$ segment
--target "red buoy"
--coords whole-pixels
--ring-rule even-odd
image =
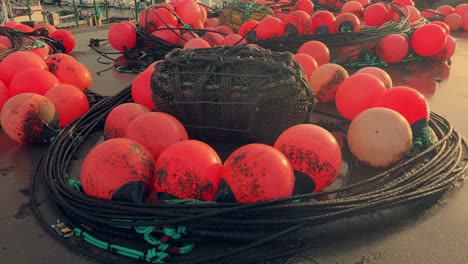
[[[222,42],[221,45],[228,46],[239,46],[247,44],[247,40],[240,35],[238,34],[232,34],[225,37]]]
[[[299,54],[303,53],[312,56],[316,61],[319,67],[320,66],[330,62],[330,53],[328,47],[323,43],[319,41],[308,41],[301,45],[302,46],[298,49],[297,54]]]
[[[367,73],[373,75],[382,81],[387,89],[391,88],[393,86],[391,77],[390,76],[387,72],[382,69],[375,67],[364,67],[356,72],[356,74],[361,73]]]
[[[414,2],[411,0],[393,0],[392,2],[393,4],[397,4],[406,6],[410,7],[409,6],[413,7],[414,6]]]
[[[21,72],[15,75],[10,84],[9,89],[9,97],[15,96],[15,95],[23,93],[35,93],[41,95],[45,95],[49,89],[60,84],[60,82],[57,77],[48,71],[45,70],[32,68]]]
[[[468,13],[468,5],[467,3],[463,3],[458,5],[457,5],[454,10],[454,13],[459,14],[461,16],[462,16],[467,13]]]
[[[121,138],[125,137],[126,132],[129,125],[133,120],[142,114],[149,112],[150,110],[144,106],[136,103],[124,103],[114,108],[108,115],[105,121],[104,130],[104,134],[109,138]]]
[[[320,192],[331,184],[336,178],[340,172],[342,157],[340,147],[334,136],[326,130],[318,126],[310,124],[302,124],[291,127],[282,133],[275,142],[274,147],[282,152],[290,162],[294,170],[298,171],[306,175],[312,179],[315,186],[311,186],[310,190],[314,192]]]
[[[208,27],[215,27],[219,26],[219,22],[220,23],[218,18],[208,18],[205,23],[205,28]]]
[[[412,36],[411,43],[413,49],[418,55],[425,56],[431,56],[437,54],[441,50],[442,50],[447,40],[447,36],[442,27],[438,25],[431,24],[427,24],[419,28],[414,32]]]
[[[226,160],[222,172],[222,178],[230,188],[237,202],[245,203],[262,201],[279,198],[288,197],[293,194],[294,184],[295,179],[293,169],[287,158],[278,150],[270,146],[262,144],[250,144],[241,147],[234,151]]]
[[[252,30],[253,31],[252,29],[256,27],[259,23],[257,20],[251,19],[241,25],[239,29],[239,35],[244,36]]]
[[[29,52],[23,51],[19,51],[12,53],[5,57],[0,63],[1,70],[0,71],[0,79],[8,88],[11,81],[15,75],[25,70],[34,68],[43,70],[47,69],[47,66],[43,59],[37,55]]]
[[[74,48],[76,43],[74,37],[69,31],[60,29],[53,32],[49,35],[52,38],[61,42],[65,49],[65,53],[70,53]]]
[[[317,34],[326,34],[335,32],[335,18],[333,14],[333,13],[324,10],[320,10],[316,12],[311,16],[312,26],[312,33]]]
[[[449,26],[450,31],[455,31],[461,28],[462,24],[462,18],[459,14],[453,13],[449,15],[448,15],[444,18],[443,22]]]
[[[188,40],[184,46],[183,49],[193,49],[206,48],[210,48],[211,46],[206,40],[199,38],[195,38]]]
[[[159,27],[154,31],[150,34],[166,42],[171,45],[174,45],[178,43],[181,35],[180,34],[179,30],[175,28],[164,26],[160,26],[162,27]]]
[[[433,9],[426,9],[421,12],[421,16],[427,19],[431,19],[438,18],[438,16],[435,10]]]
[[[378,43],[376,49],[376,53],[379,58],[386,62],[390,64],[399,63],[407,56],[409,47],[408,40],[400,34],[390,34],[383,37]]]
[[[396,111],[400,113],[408,122],[411,125],[420,120],[424,120],[426,126],[429,119],[430,110],[428,104],[423,95],[414,89],[409,87],[403,86],[398,86],[387,90],[383,94],[374,104],[375,107],[385,107]]]
[[[304,11],[308,14],[311,15],[313,14],[314,7],[314,3],[310,0],[298,0],[295,5],[294,7],[296,10],[300,10]]]
[[[10,38],[6,36],[0,36],[0,44],[2,44],[9,49],[10,48],[12,47],[12,42]]]
[[[224,39],[224,36],[218,33],[212,32],[206,32],[203,38],[206,41],[212,46],[220,46]]]
[[[221,25],[222,26],[216,26],[214,30],[222,34],[223,35],[228,36],[226,35],[234,34],[234,32],[230,27]]]
[[[346,12],[355,14],[358,18],[362,18],[364,9],[362,4],[360,2],[356,1],[350,1],[346,3],[345,3],[342,8],[341,13],[346,13]]]
[[[260,21],[256,29],[255,28],[257,38],[260,40],[266,39],[273,38],[283,37],[285,33],[285,24],[279,19],[275,17],[266,17]]]
[[[336,32],[358,32],[360,29],[360,21],[358,17],[355,14],[351,13],[340,13],[336,18]]]
[[[57,77],[61,83],[65,84],[69,84],[77,87],[83,91],[91,89],[92,83],[92,76],[88,68],[82,64],[75,60],[65,59],[54,65],[56,67],[50,67],[51,64],[49,64],[49,71]]]
[[[430,58],[440,61],[445,61],[449,60],[452,57],[455,52],[456,48],[456,40],[451,36],[447,36],[447,41],[444,47],[440,52]]]
[[[184,33],[183,33],[180,38],[178,44],[178,45],[183,46],[188,42],[186,41],[196,38],[200,38],[198,34],[194,32],[188,31]]]
[[[310,15],[308,14],[304,11],[300,10],[297,10],[292,12],[287,15],[284,21],[285,26],[287,31],[289,27],[293,27],[297,33],[298,34],[310,34],[312,31],[312,23]]]
[[[213,200],[218,189],[223,166],[220,158],[216,152],[208,145],[200,141],[192,140],[185,140],[171,145],[163,151],[156,161],[154,172],[155,176],[155,181],[154,188],[159,196],[167,195],[179,199],[193,199],[207,201]]]
[[[359,73],[351,76],[344,80],[337,89],[335,100],[337,109],[343,117],[352,120],[360,113],[371,107],[376,101],[386,90],[383,82],[373,75],[365,73]]]
[[[128,139],[119,138],[117,139],[111,139],[97,145],[90,151],[84,160],[80,176],[83,189],[86,194],[97,198],[136,202],[143,202],[150,192],[153,181],[154,160],[148,150],[138,143]]]
[[[139,74],[134,80],[132,84],[131,91],[132,97],[134,102],[138,104],[144,105],[146,107],[150,110],[155,110],[156,108],[152,99],[152,94],[150,85],[152,74],[154,70],[154,65],[153,68],[145,71]]]
[[[0,83],[0,117],[1,115],[1,111],[3,106],[8,99],[8,89],[1,80]]]
[[[429,24],[432,24],[439,25],[443,30],[444,28],[444,32],[448,35],[450,35],[450,27],[445,23],[441,21],[434,21]]]
[[[311,75],[318,67],[317,63],[313,57],[309,55],[301,53],[302,54],[295,54],[293,57],[294,60],[300,65],[304,72],[306,76],[305,76],[307,79],[308,80]]]
[[[53,135],[49,133],[44,133],[51,128],[58,128],[58,117],[54,106],[52,102],[43,96],[31,93],[22,93],[9,99],[3,106],[0,119],[2,128],[9,137],[14,140],[21,143],[35,143],[43,141],[48,141]]]
[[[388,15],[388,11],[386,7],[382,4],[380,3],[376,3],[378,4],[373,4],[365,8],[364,13],[364,20],[367,26],[380,26],[384,24],[387,20]]]
[[[201,18],[200,5],[199,7],[198,3],[193,0],[183,0],[177,5],[176,12],[181,19],[187,24],[192,24],[194,23]]]
[[[309,83],[314,92],[315,97],[321,102],[328,103],[335,101],[336,92],[339,86],[348,76],[347,71],[341,66],[337,64],[328,63],[320,66],[311,74],[309,79]]]
[[[454,8],[452,6],[448,5],[443,5],[436,8],[437,9],[435,10],[444,16],[446,16],[453,13],[454,12]]]
[[[88,100],[85,94],[78,88],[74,86],[67,84],[60,84],[51,88],[45,93],[45,97],[52,101],[55,107],[59,117],[59,123],[61,128],[63,128],[74,120],[83,115],[89,110],[89,105]]]
[[[187,133],[183,125],[173,116],[160,112],[150,112],[148,113],[144,113],[135,118],[128,126],[125,137],[140,143],[148,149],[155,159],[169,146],[177,142],[189,139]]]
[[[135,47],[137,38],[136,32],[136,28],[128,23],[121,22],[116,24],[112,25],[108,32],[108,39],[111,46],[117,50],[122,51],[128,49],[132,49]]]

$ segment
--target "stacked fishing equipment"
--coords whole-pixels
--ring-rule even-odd
[[[290,52],[275,52],[255,46],[231,46],[196,49],[176,49],[139,75],[133,84],[115,95],[101,100],[84,115],[67,126],[55,138],[36,172],[32,187],[33,209],[39,220],[49,232],[71,248],[99,260],[110,263],[122,262],[129,258],[150,263],[245,263],[282,257],[307,249],[328,238],[345,237],[362,225],[367,227],[400,220],[396,210],[413,213],[437,199],[463,177],[467,169],[465,140],[441,117],[431,112],[422,94],[409,87],[395,87],[387,73],[379,68],[369,67],[352,74],[339,65],[325,62],[307,74]],[[60,228],[51,229],[37,204],[35,191],[43,187],[61,210],[63,223]],[[335,103],[338,114],[333,115],[333,123],[314,110],[317,101]],[[86,155],[78,175],[69,169],[75,164],[73,158],[80,154]],[[368,177],[350,181],[364,168],[373,172]],[[281,246],[282,252],[271,254],[272,250]],[[91,246],[78,245],[84,241]]]

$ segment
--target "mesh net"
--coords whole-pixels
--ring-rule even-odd
[[[299,65],[293,61],[291,52],[275,52],[255,47],[245,47],[219,47],[207,49],[184,50],[178,49],[171,51],[162,62],[157,64],[151,83],[153,99],[159,110],[176,116],[185,126],[191,136],[200,137],[213,140],[223,139],[240,140],[271,143],[286,129],[296,124],[307,122],[314,103],[314,97],[303,72]]]

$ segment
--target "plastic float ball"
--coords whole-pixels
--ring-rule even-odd
[[[206,32],[203,38],[206,41],[212,46],[219,46],[223,42],[224,38],[221,34],[213,32]]]
[[[210,48],[211,46],[206,40],[198,38],[193,38],[195,39],[190,39],[183,47],[183,49],[193,49],[206,48]]]
[[[462,18],[462,27],[464,31],[468,31],[468,14],[464,14]]]
[[[215,27],[219,26],[219,22],[220,23],[218,18],[208,18],[205,23],[205,28],[208,27]]]
[[[367,110],[359,114],[351,123],[348,130],[347,137],[348,145],[351,152],[360,163],[373,167],[380,168],[387,168],[398,163],[410,149],[412,145],[412,134],[411,127],[403,116],[396,111],[386,108],[375,107]]]
[[[148,149],[155,159],[169,146],[177,142],[189,139],[187,133],[183,125],[173,116],[160,112],[151,112],[142,114],[137,117],[128,125],[125,137],[140,143]]]
[[[369,26],[380,26],[384,24],[387,20],[388,15],[388,11],[386,7],[382,4],[378,3],[377,4],[373,4],[365,8],[364,13],[364,22]]]
[[[32,68],[21,72],[16,75],[12,80],[9,87],[9,97],[15,96],[15,95],[23,93],[35,93],[41,95],[45,95],[48,90],[60,83],[59,79],[54,75],[46,70]]]
[[[88,100],[85,94],[78,88],[74,86],[66,84],[60,84],[49,89],[45,95],[45,97],[52,101],[55,107],[59,117],[59,123],[61,128],[63,128],[74,120],[83,115],[89,110],[89,105]]]
[[[357,71],[355,74],[363,73],[367,73],[372,75],[376,77],[382,81],[387,89],[391,88],[393,86],[391,77],[390,76],[387,72],[382,69],[375,67],[366,67]]]
[[[341,115],[349,120],[353,120],[357,115],[371,107],[376,101],[386,90],[383,82],[373,75],[365,73],[359,73],[351,76],[344,80],[339,86],[337,90],[335,99],[337,108]]]
[[[436,21],[432,22],[429,24],[439,25],[443,30],[444,28],[444,32],[448,35],[450,35],[450,27],[445,23],[441,21]]]
[[[8,89],[1,80],[0,83],[0,117],[1,115],[1,111],[3,106],[8,99]]]
[[[453,55],[455,53],[456,47],[456,40],[451,36],[447,36],[447,41],[444,47],[440,52],[433,56],[431,58],[435,60],[442,61],[446,61],[450,59]]]
[[[152,99],[152,94],[150,85],[152,74],[154,70],[154,66],[152,70],[147,70],[139,74],[134,80],[132,84],[131,90],[132,98],[135,103],[140,104],[144,106],[150,110],[155,110],[156,108]]]
[[[19,51],[12,53],[5,57],[0,63],[0,79],[8,88],[11,81],[15,75],[25,70],[34,68],[43,70],[47,69],[46,63],[37,55],[29,52],[23,51]]]
[[[121,51],[128,49],[132,49],[135,47],[137,38],[136,33],[136,29],[127,23],[118,23],[113,25],[112,25],[108,32],[108,36],[109,42],[114,49]]]
[[[433,9],[427,9],[421,12],[421,16],[427,19],[434,19],[438,18],[438,15],[434,12],[437,12]]]
[[[392,3],[394,4],[398,4],[406,6],[410,6],[414,7],[414,2],[411,0],[393,0]]]
[[[119,138],[105,141],[94,147],[85,158],[81,170],[80,177],[84,192],[90,196],[103,199],[142,203],[146,199],[149,194],[154,181],[153,180],[154,161],[148,150],[138,143],[128,139]]]
[[[408,18],[409,22],[412,23],[418,21],[421,17],[421,15],[419,11],[416,7],[412,6],[407,6],[406,9],[407,7],[409,11]]]
[[[462,24],[462,18],[459,14],[453,13],[451,14],[446,16],[443,21],[445,23],[449,26],[450,30],[451,31],[455,31],[461,28]]]
[[[447,36],[444,31],[444,30],[441,26],[432,24],[428,24],[423,26],[419,28],[414,32],[411,40],[411,44],[413,49],[418,55],[425,56],[431,56],[436,54],[442,50],[447,40]]]
[[[326,34],[335,32],[335,18],[334,16],[331,12],[327,11],[321,10],[316,12],[311,16],[312,26],[312,33],[317,34]]]
[[[308,41],[301,45],[302,46],[298,49],[297,54],[301,54],[302,53],[307,54],[313,57],[316,61],[319,67],[320,66],[330,62],[330,53],[328,47],[323,43],[319,41]]]
[[[202,26],[204,26],[205,21],[206,23],[207,17],[207,11],[204,6],[200,6],[200,18],[199,22],[200,21]]]
[[[6,46],[7,48],[11,48],[13,44],[12,43],[11,39],[9,37],[5,36],[0,36],[0,44],[2,44]]]
[[[217,26],[216,28],[215,26],[215,31],[216,31],[227,36],[228,35],[234,34],[234,31],[232,29],[227,26]]]
[[[379,58],[388,63],[391,64],[399,63],[407,56],[409,47],[408,41],[400,34],[391,34],[383,37],[378,43],[376,49],[376,53]]]
[[[295,54],[293,57],[294,60],[300,65],[304,72],[307,79],[309,79],[311,75],[318,67],[317,63],[313,57],[309,55],[305,54]]]
[[[455,13],[460,15],[461,16],[462,16],[467,13],[468,13],[468,4],[466,3],[462,3],[464,4],[460,4],[455,7],[454,12]]]
[[[197,33],[189,31],[183,34],[182,34],[179,40],[178,45],[183,46],[187,43],[188,40],[196,38],[200,38],[198,34]]]
[[[65,84],[69,84],[77,87],[83,91],[91,89],[92,83],[92,76],[90,72],[87,67],[82,64],[76,61],[68,60],[62,60],[60,64],[56,64],[57,67],[52,69],[49,67],[50,72],[54,74],[58,78],[61,83]]]
[[[374,104],[375,107],[385,107],[396,111],[400,113],[407,121],[411,125],[421,120],[425,126],[427,125],[429,118],[430,111],[427,102],[422,94],[412,88],[403,86],[398,86],[387,90]]]
[[[272,38],[283,37],[285,34],[285,24],[279,19],[275,17],[267,17],[261,20],[255,30],[257,38],[260,40]]]
[[[314,8],[314,3],[310,0],[298,0],[295,5],[294,8],[297,10],[301,10],[306,12],[307,14],[312,15]]]
[[[65,49],[65,53],[70,53],[74,48],[76,43],[74,37],[69,31],[63,30],[60,29],[55,31],[50,34],[50,37],[61,42]]]
[[[154,188],[160,198],[193,199],[207,201],[213,200],[217,191],[220,182],[223,165],[219,156],[210,146],[200,141],[192,140],[187,140],[173,144],[163,151],[156,161],[154,170],[155,178]]]
[[[301,124],[291,127],[282,133],[275,142],[274,147],[282,152],[290,162],[296,172],[296,189],[295,193],[304,193],[317,192],[321,191],[330,185],[336,178],[340,172],[342,157],[340,147],[334,136],[326,130],[318,126],[310,124]],[[314,182],[308,186],[298,186],[298,175],[306,175]],[[298,189],[303,191],[297,192]]]
[[[50,129],[58,129],[58,117],[54,106],[52,102],[43,96],[31,93],[23,93],[10,98],[3,106],[0,119],[3,130],[10,138],[17,142],[30,144],[49,140],[56,134]]]
[[[43,29],[48,30],[46,31],[50,34],[49,35],[58,29],[54,26],[48,23],[37,23],[34,27],[33,29],[35,30],[39,29]]]
[[[310,34],[312,31],[312,23],[310,15],[308,14],[304,11],[300,10],[296,10],[288,14],[284,21],[284,23],[286,27],[286,31],[290,33],[294,33],[302,35],[305,34]]]
[[[239,35],[244,36],[254,29],[259,23],[258,21],[251,19],[241,25],[239,29]]]
[[[348,77],[348,73],[341,65],[329,63],[320,66],[311,74],[309,79],[309,83],[314,92],[314,94],[319,101],[326,103],[334,102],[336,93],[338,88],[343,81]]]
[[[335,31],[338,32],[358,32],[360,28],[360,21],[358,17],[352,13],[340,13],[336,18],[336,27]]]
[[[155,23],[156,27],[167,26],[176,26],[178,21],[177,22],[177,18],[173,15],[175,14],[174,9],[170,10],[167,6],[171,6],[169,5],[158,4],[151,12],[155,13],[153,17],[154,21],[153,22]],[[167,7],[168,9],[165,8]]]
[[[364,9],[362,4],[357,1],[350,1],[346,3],[342,6],[341,13],[352,13],[359,17],[360,18],[362,18]]]
[[[250,144],[241,147],[234,151],[226,160],[222,171],[222,178],[231,191],[237,202],[245,203],[262,201],[279,198],[288,197],[293,194],[295,178],[292,166],[286,157],[278,150],[270,146],[262,144]]]
[[[139,13],[138,21],[140,26],[147,32],[151,32],[157,28],[155,21],[157,18],[153,9],[151,8],[146,8]]]
[[[194,23],[201,18],[200,7],[194,0],[183,0],[177,5],[176,12],[181,19],[187,24],[191,24]]]
[[[180,31],[174,28],[169,28],[165,26],[161,26],[151,33],[151,35],[152,35],[160,39],[161,39],[169,44],[173,45],[178,43],[180,36]]]
[[[436,11],[443,15],[444,16],[446,16],[453,13],[455,9],[452,6],[448,5],[443,5],[436,8]]]
[[[124,103],[114,108],[108,115],[105,121],[104,129],[104,133],[106,137],[111,138],[121,138],[125,137],[126,132],[129,125],[134,119],[143,114],[151,111],[144,106],[136,103]]]
[[[221,45],[226,46],[239,46],[247,44],[247,40],[240,35],[238,34],[233,34],[226,36],[222,42]]]

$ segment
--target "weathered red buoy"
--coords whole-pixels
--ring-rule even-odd
[[[347,71],[341,66],[337,64],[328,63],[320,66],[311,74],[309,79],[309,83],[314,92],[315,97],[321,102],[329,103],[335,101],[336,92],[339,86],[348,76]]]
[[[360,29],[360,21],[358,17],[355,14],[351,13],[340,13],[336,18],[336,32],[358,32]]]
[[[58,85],[60,82],[57,77],[48,71],[36,68],[32,68],[21,72],[15,75],[10,84],[9,89],[9,97],[15,96],[15,95],[23,93],[35,93],[41,95],[45,95],[47,91],[53,87]]]
[[[91,89],[92,83],[92,75],[87,67],[75,60],[68,59],[62,60],[58,63],[54,64],[55,63],[49,64],[49,67],[49,71],[57,77],[61,83],[65,84],[69,84],[77,87],[83,91]],[[50,67],[52,65],[54,67]]]
[[[327,34],[335,32],[335,18],[333,14],[333,13],[324,10],[320,10],[316,12],[311,16],[312,26],[312,33],[317,34]]]
[[[52,38],[61,42],[65,49],[65,53],[69,53],[74,49],[76,42],[74,37],[69,31],[61,29],[51,32],[49,36]]]
[[[112,25],[108,32],[108,38],[109,42],[116,50],[123,51],[127,49],[132,49],[135,47],[137,38],[136,32],[136,28],[128,23],[121,22],[116,24]]]
[[[152,94],[150,84],[152,74],[154,70],[154,65],[153,68],[145,71],[139,74],[134,80],[132,84],[131,91],[132,97],[134,102],[145,106],[150,110],[155,110],[156,108],[152,99]]]
[[[134,103],[124,103],[114,108],[108,115],[105,121],[104,134],[109,138],[114,138],[125,137],[126,132],[129,125],[134,119],[142,114],[149,112],[150,110],[144,106],[140,104]]]
[[[312,15],[313,13],[314,7],[314,3],[310,0],[298,0],[294,6],[296,10],[301,10],[306,12],[307,14]]]
[[[154,170],[155,180],[154,188],[160,197],[166,195],[179,199],[193,199],[207,201],[213,200],[218,189],[223,166],[220,158],[216,152],[208,145],[200,141],[192,140],[185,140],[171,145],[165,149],[157,159]]]
[[[102,199],[126,201],[140,203],[144,201],[150,192],[153,181],[154,160],[148,150],[138,143],[128,139],[119,138],[117,139],[111,139],[97,145],[90,151],[84,160],[80,177],[83,189],[87,195]]]
[[[356,72],[356,74],[361,73],[367,73],[373,75],[382,81],[387,89],[391,88],[393,86],[391,77],[390,76],[387,72],[382,69],[375,67],[364,67]]]
[[[310,15],[308,14],[304,11],[300,10],[296,10],[288,14],[285,19],[284,22],[287,31],[289,27],[293,27],[296,32],[297,30],[297,34],[310,34],[312,31],[312,23]]]
[[[251,19],[241,25],[239,29],[239,35],[243,36],[250,32],[253,28],[257,26],[259,22],[257,20]]]
[[[283,37],[285,33],[285,24],[279,19],[275,17],[266,17],[260,21],[255,30],[257,38],[261,40],[270,38]]]
[[[9,88],[10,83],[14,76],[22,71],[33,68],[40,69],[47,69],[47,66],[43,59],[38,56],[29,52],[23,51],[19,51],[12,53],[5,57],[0,63],[0,80]]]

